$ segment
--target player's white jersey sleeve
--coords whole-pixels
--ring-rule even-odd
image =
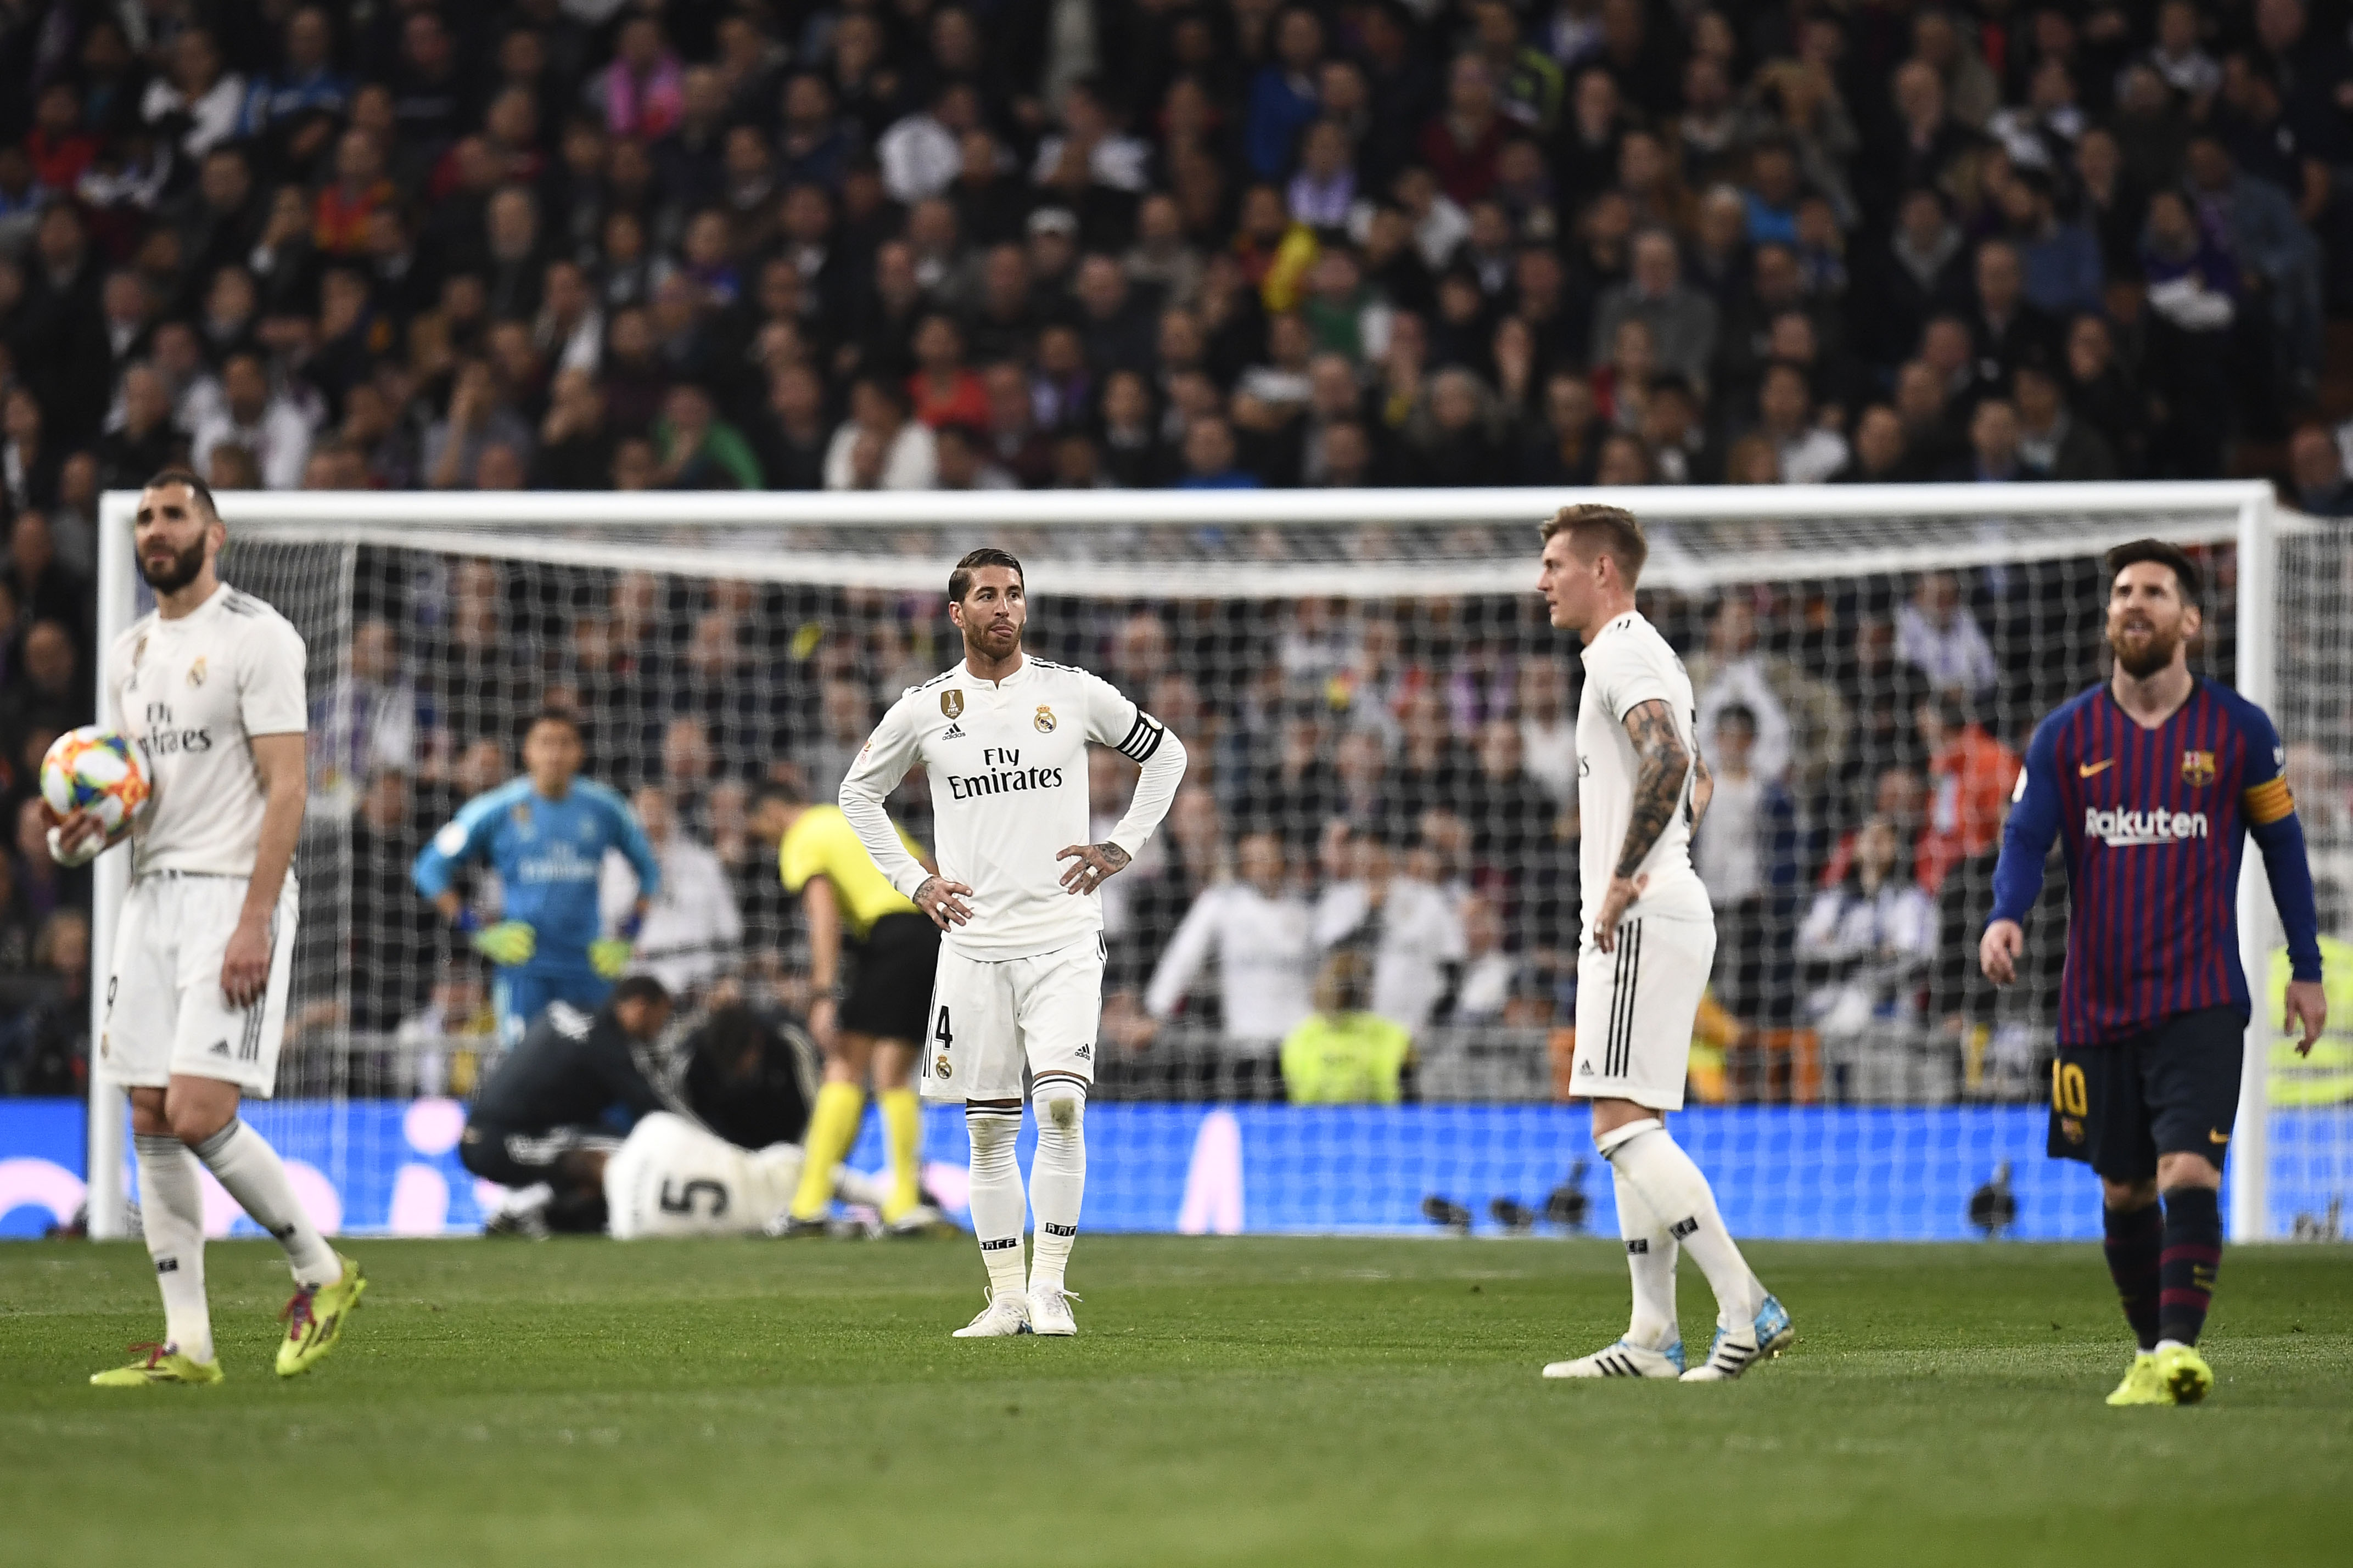
[[[118,729],[140,746],[154,795],[133,830],[134,872],[170,870],[234,876],[251,875],[266,802],[250,746],[254,737],[307,731],[306,645],[292,625],[259,599],[226,586],[189,615],[170,621],[151,614],[130,627],[108,652],[107,674],[110,714]]]
[[[1640,760],[1624,722],[1628,714],[1648,701],[1663,703],[1685,751],[1696,757],[1694,702],[1689,677],[1672,649],[1643,616],[1630,612],[1609,622],[1587,645],[1582,654],[1585,674],[1577,728],[1580,843],[1580,891],[1588,926],[1606,898],[1631,818]],[[1690,858],[1689,773],[1683,801],[1636,869],[1650,881],[1629,912],[1705,919],[1711,911]]]
[[[922,734],[913,719],[913,704],[923,688],[912,688],[887,711],[847,773],[837,795],[839,805],[876,863],[898,891],[910,898],[929,874],[906,847],[882,803],[922,758]]]
[[[1187,758],[1182,742],[1167,732],[1165,726],[1101,678],[1086,672],[1071,671],[1085,685],[1090,740],[1113,748],[1137,763],[1142,773],[1127,811],[1108,837],[1133,858],[1143,847],[1167,813],[1185,770]]]

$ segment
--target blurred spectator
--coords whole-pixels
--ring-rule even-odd
[[[2012,381],[2018,425],[2017,454],[2021,468],[2036,479],[2074,482],[2108,480],[2117,477],[2117,462],[2105,439],[2095,428],[2076,420],[2068,407],[2056,374],[2042,361],[2021,363]]]
[[[1934,895],[1955,866],[1997,850],[2008,803],[2021,766],[2017,753],[1993,737],[1972,717],[1965,698],[1948,691],[1921,702],[1916,721],[1927,753],[1931,794],[1926,827],[1919,843],[1915,869],[1921,885]]]
[[[826,489],[917,489],[933,488],[937,473],[936,446],[931,429],[909,417],[904,395],[881,378],[861,379],[851,390],[850,416],[835,431],[822,464]]]
[[[639,785],[631,803],[661,868],[662,889],[647,912],[637,938],[630,970],[653,974],[678,998],[699,996],[707,984],[734,963],[744,937],[743,921],[726,868],[715,851],[681,824],[670,790],[659,784]],[[616,930],[637,903],[637,878],[618,852],[607,852],[601,875],[600,900],[607,929]]]
[[[1142,1003],[1149,1018],[1165,1022],[1184,1005],[1207,962],[1214,955],[1219,974],[1215,997],[1221,1043],[1238,1080],[1271,1079],[1281,1044],[1309,1013],[1315,959],[1308,903],[1290,884],[1283,841],[1271,831],[1245,833],[1236,847],[1237,878],[1212,884],[1197,898],[1159,957]]]
[[[1694,847],[1694,862],[1715,910],[1719,935],[1715,992],[1727,1009],[1753,1023],[1787,1019],[1787,990],[1773,978],[1782,973],[1797,895],[1798,811],[1788,791],[1754,765],[1758,725],[1751,710],[1739,703],[1727,703],[1715,713],[1704,747],[1715,786]]]
[[[1896,610],[1896,655],[1939,691],[1954,691],[1972,699],[1990,692],[2000,674],[1994,653],[1983,632],[1962,602],[1958,583],[1952,573],[1940,570],[1920,574],[1908,602]]]
[[[1702,735],[1713,735],[1721,711],[1736,704],[1746,712],[1751,746],[1751,766],[1764,779],[1781,779],[1789,772],[1795,741],[1792,719],[1774,687],[1775,668],[1760,647],[1753,605],[1735,593],[1719,600],[1709,621],[1706,648],[1690,668],[1699,706],[1698,727]]]
[[[2304,512],[2319,517],[2353,517],[2353,477],[2348,477],[2342,451],[2327,430],[2316,425],[2306,425],[2295,431],[2290,448],[2291,502]]]
[[[86,1093],[88,1076],[90,953],[89,917],[79,910],[53,911],[41,923],[31,957],[39,984],[37,995],[12,1017],[0,1019],[0,1095],[72,1097]]]
[[[1280,1051],[1286,1096],[1293,1104],[1398,1103],[1404,1096],[1404,1076],[1413,1052],[1409,1029],[1369,1004],[1376,986],[1368,962],[1359,951],[1343,950],[1326,957],[1316,977],[1314,1012],[1284,1038]]]
[[[282,394],[273,392],[262,357],[254,352],[239,351],[227,355],[221,373],[223,401],[219,410],[198,426],[193,435],[191,455],[201,469],[208,468],[215,449],[231,444],[247,451],[258,467],[260,482],[269,489],[295,489],[301,482],[311,437],[311,426],[296,405]],[[486,388],[488,369],[481,370]]]
[[[1566,669],[1560,662],[1538,656],[1522,665],[1515,682],[1515,698],[1525,767],[1556,804],[1566,805],[1574,798],[1577,772],[1574,712],[1568,709]]]
[[[1852,1053],[1855,1042],[1871,1034],[1902,1030],[1917,1019],[1919,985],[1935,951],[1937,921],[1931,898],[1908,876],[1905,853],[1896,827],[1886,816],[1867,818],[1857,836],[1852,867],[1837,885],[1818,891],[1796,936],[1796,956],[1808,969],[1807,1018],[1821,1034],[1834,1065]]]
[[[1597,344],[1612,343],[1621,322],[1639,320],[1649,326],[1656,364],[1695,383],[1705,379],[1715,353],[1718,325],[1716,307],[1712,300],[1682,281],[1674,237],[1662,229],[1638,235],[1633,244],[1630,278],[1601,297],[1595,312],[1590,341]]]
[[[1459,977],[1466,949],[1459,914],[1439,888],[1400,871],[1393,847],[1377,833],[1357,833],[1346,839],[1348,876],[1325,887],[1314,910],[1314,936],[1318,948],[1326,951],[1345,943],[1369,955],[1372,966],[1368,1005],[1373,1012],[1415,1034],[1428,1025]]]
[[[346,810],[364,783],[385,769],[405,775],[414,771],[418,758],[419,697],[402,671],[398,632],[388,619],[372,616],[353,629],[344,674],[313,700],[309,745],[314,796],[341,797]]]

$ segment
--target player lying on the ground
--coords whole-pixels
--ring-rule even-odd
[[[779,873],[786,889],[800,894],[810,949],[810,1033],[825,1057],[825,1075],[808,1126],[807,1158],[786,1235],[823,1234],[839,1166],[859,1133],[866,1079],[872,1075],[892,1175],[880,1209],[882,1222],[892,1234],[918,1234],[940,1227],[943,1217],[923,1199],[921,1185],[921,1109],[911,1079],[934,985],[941,938],[938,928],[884,877],[836,804],[811,805],[797,787],[773,785],[769,795],[780,809]],[[909,852],[923,861],[923,850],[892,825]],[[850,958],[852,983],[841,984],[844,955]]]
[[[1639,1376],[1703,1382],[1733,1379],[1794,1339],[1789,1316],[1755,1277],[1724,1224],[1705,1176],[1665,1129],[1663,1115],[1683,1106],[1691,1036],[1716,945],[1712,906],[1690,859],[1691,837],[1707,808],[1713,783],[1696,747],[1694,691],[1680,658],[1635,606],[1635,588],[1648,548],[1637,520],[1619,508],[1588,505],[1565,508],[1543,525],[1540,585],[1554,627],[1580,633],[1585,677],[1576,731],[1581,819],[1580,888],[1587,921],[1579,958],[1572,1092],[1591,1101],[1595,1145],[1609,1162],[1632,1281],[1633,1312],[1627,1334],[1599,1352],[1544,1367],[1545,1377]],[[1709,1358],[1686,1371],[1674,1298],[1678,1248],[1687,1247],[1710,1283],[1720,1309]]]
[[[526,774],[468,801],[418,855],[412,872],[416,887],[496,968],[494,1000],[501,1047],[512,1047],[549,1003],[562,1001],[585,1011],[597,1007],[629,962],[634,934],[660,888],[659,863],[626,800],[608,787],[577,776],[586,753],[579,724],[569,713],[547,710],[531,719],[522,741]],[[638,896],[619,937],[602,938],[599,886],[606,850],[620,850],[637,875]],[[497,872],[503,898],[501,919],[486,926],[453,885],[460,866],[484,860]]]
[[[659,1110],[644,1117],[605,1165],[603,1178],[611,1233],[617,1238],[771,1233],[784,1229],[807,1163],[800,1138],[810,1121],[796,1044],[744,1005],[716,1008],[691,1034],[682,1097],[688,1114]],[[888,1194],[883,1185],[845,1168],[838,1170],[826,1195],[880,1209]]]
[[[990,1279],[990,1301],[958,1337],[1075,1333],[1065,1270],[1076,1234],[1085,1176],[1082,1110],[1093,1074],[1105,955],[1098,887],[1130,863],[1165,816],[1186,768],[1183,744],[1098,676],[1023,655],[1026,585],[1018,562],[1000,549],[969,552],[950,574],[950,613],[965,641],[959,666],[905,692],[886,714],[840,787],[840,806],[878,867],[944,931],[920,1085],[925,1098],[965,1102],[970,1141],[970,1215]],[[1143,769],[1129,811],[1104,842],[1089,844],[1088,742],[1115,748]],[[884,810],[884,798],[918,763],[927,768],[936,824],[939,872],[930,872],[902,843]],[[1040,1129],[1026,1201],[1016,1155],[1026,1065]],[[1037,1213],[1036,1260],[1025,1284],[1021,1241],[1026,1206]]]
[[[2257,841],[2286,938],[2292,974],[2283,1001],[2307,1052],[2325,1028],[2327,1014],[2314,891],[2278,734],[2260,707],[2189,670],[2186,650],[2202,626],[2200,572],[2182,550],[2146,539],[2110,551],[2106,637],[2116,659],[2113,675],[2046,716],[2031,740],[1996,868],[1994,912],[1980,942],[1981,969],[1997,985],[2012,983],[2053,837],[2063,840],[2070,902],[2047,1147],[2050,1157],[2087,1162],[2102,1180],[2106,1259],[2138,1350],[2110,1405],[2195,1404],[2211,1388],[2211,1369],[2197,1351],[2223,1245],[2218,1190],[2236,1114],[2251,1000],[2239,945],[2235,900],[2246,836]]]
[[[100,1387],[219,1382],[205,1283],[205,1233],[199,1162],[286,1252],[297,1285],[275,1363],[280,1376],[305,1372],[331,1350],[366,1285],[355,1262],[334,1252],[303,1208],[274,1149],[238,1116],[240,1096],[273,1093],[296,936],[298,887],[290,870],[306,805],[304,641],[271,606],[220,583],[216,567],[227,535],[206,486],[191,472],[160,472],[139,497],[132,546],[158,607],[126,629],[109,650],[103,675],[108,721],[139,746],[153,790],[148,810],[116,834],[132,838],[132,881],[118,923],[95,1070],[130,1090],[142,1227],[164,1304],[165,1337],[130,1365],[92,1376]],[[64,864],[81,864],[106,846],[106,832],[86,811],[52,825],[51,851]]]
[[[641,973],[621,979],[606,1003],[591,1014],[565,1002],[553,1003],[531,1024],[521,1043],[497,1061],[474,1099],[458,1152],[467,1170],[510,1190],[486,1227],[496,1234],[596,1233],[606,1227],[603,1169],[633,1121],[667,1105],[653,1049],[672,1015],[671,998],[659,981]]]

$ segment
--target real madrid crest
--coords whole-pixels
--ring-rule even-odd
[[[206,674],[206,657],[199,655],[190,667],[187,677],[187,683],[192,687],[198,687],[204,683]]]
[[[940,706],[943,715],[952,721],[958,719],[965,708],[965,696],[961,689],[950,689],[941,692]]]
[[[1057,721],[1050,706],[1041,704],[1037,709],[1033,717],[1033,725],[1040,733],[1052,733],[1057,727]]]
[[[2180,773],[2183,781],[2195,788],[2211,784],[2216,777],[2217,764],[2215,754],[2211,751],[2185,750],[2182,755]]]

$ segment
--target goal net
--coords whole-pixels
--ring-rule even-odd
[[[783,782],[827,801],[888,700],[960,658],[944,586],[959,553],[994,543],[1025,563],[1033,652],[1110,678],[1186,740],[1192,768],[1167,826],[1103,897],[1110,953],[1088,1210],[1097,1227],[1327,1230],[1614,1223],[1567,1079],[1577,930],[1575,639],[1549,629],[1534,590],[1536,521],[1577,492],[1468,491],[805,495],[225,494],[228,580],[280,607],[309,639],[313,784],[298,863],[304,909],[277,1101],[253,1110],[335,1226],[413,1234],[472,1228],[483,1196],[453,1158],[463,1100],[494,1054],[483,965],[446,936],[408,880],[417,850],[468,798],[515,774],[519,726],[543,707],[580,716],[593,775],[630,795],[676,877],[640,938],[639,962],[694,998],[736,994],[790,1015],[807,1004],[806,934],[776,871],[764,792]],[[1872,1238],[1969,1235],[1972,1210],[2027,1236],[2096,1235],[2093,1184],[2042,1159],[2065,904],[2054,865],[2019,986],[1997,994],[1973,963],[2017,753],[2041,714],[2104,674],[2102,552],[2150,533],[2193,547],[2211,569],[2199,669],[2245,689],[2278,716],[2334,936],[2353,868],[2348,546],[2276,516],[2263,487],[2228,484],[1641,490],[1621,495],[1652,534],[1642,603],[1691,668],[1717,795],[1695,852],[1719,914],[1720,951],[1694,1044],[1687,1139],[1746,1234]],[[2274,1058],[2275,925],[2252,856],[2242,936],[2260,998],[2232,1174],[2239,1235],[2320,1228],[2353,1177],[2346,1079]],[[1290,1107],[1274,1039],[1316,989],[1354,976],[1415,1041],[1396,1106]],[[1202,895],[1237,879],[1257,885],[1296,941],[1220,950]],[[123,1226],[119,1098],[93,1098],[92,1227]],[[117,628],[139,607],[122,497],[110,497],[101,618]],[[934,1113],[926,1151],[944,1197],[959,1194],[963,1127]],[[1098,822],[1116,819],[1134,769],[1099,749],[1090,773]],[[115,855],[100,868],[100,962],[124,872]],[[910,833],[930,837],[920,776],[891,803]],[[617,914],[635,890],[617,861],[606,891]],[[488,911],[500,895],[487,877],[465,890]],[[852,1163],[881,1163],[871,1128]]]

